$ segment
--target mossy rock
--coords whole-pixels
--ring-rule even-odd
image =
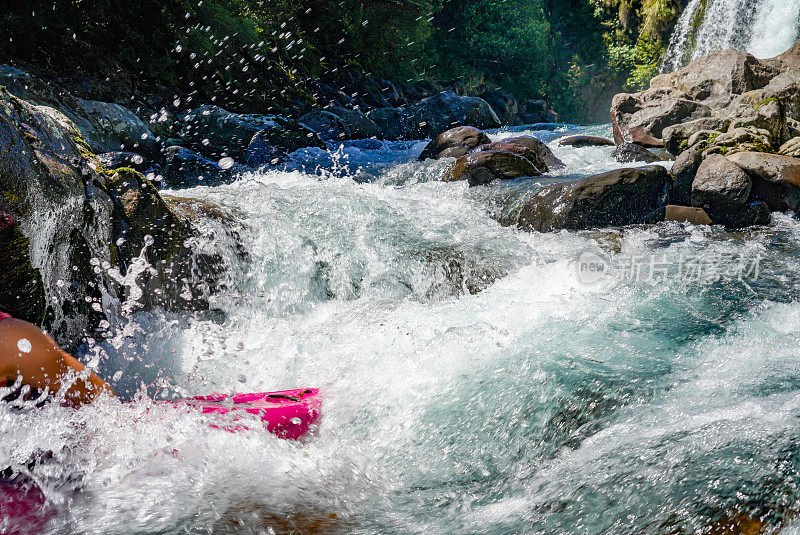
[[[32,266],[29,254],[30,242],[23,234],[18,223],[6,221],[0,216],[0,280],[0,304],[11,309],[16,317],[41,326],[47,318],[47,305],[41,273]]]

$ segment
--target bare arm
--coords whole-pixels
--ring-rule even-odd
[[[93,372],[86,377],[86,367],[76,359],[64,351],[47,335],[34,325],[14,318],[0,321],[0,381],[15,381],[18,377],[22,377],[22,383],[40,391],[49,388],[51,392],[60,392],[64,386],[69,387],[64,394],[68,402],[76,406],[91,402],[104,393],[114,396],[112,388]],[[63,384],[67,375],[77,374],[78,378],[67,385]]]

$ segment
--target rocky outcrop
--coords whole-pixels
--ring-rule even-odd
[[[497,128],[501,126],[500,120],[487,102],[480,98],[459,96],[451,91],[446,91],[408,106],[407,113],[410,129],[404,137],[411,139],[433,138],[445,131],[457,126],[472,126],[479,129],[490,128]]]
[[[738,166],[722,156],[712,155],[705,159],[700,166],[693,181],[691,197],[692,205],[704,208],[714,220],[719,220],[725,213],[742,206],[747,202],[753,182],[746,173]]]
[[[220,269],[195,257],[187,242],[193,235],[193,227],[170,212],[153,185],[134,169],[126,168],[107,172],[82,136],[77,126],[65,115],[50,107],[33,105],[0,91],[0,208],[4,228],[0,233],[0,257],[4,262],[5,277],[16,291],[16,296],[0,296],[13,306],[18,306],[18,315],[48,328],[60,343],[72,348],[88,330],[98,325],[103,318],[102,298],[104,294],[117,298],[131,308],[160,305],[170,309],[204,307],[208,283]]]
[[[475,127],[469,126],[461,126],[443,132],[430,141],[423,150],[418,159],[422,161],[426,159],[438,159],[448,157],[458,158],[465,155],[470,151],[481,145],[489,144],[491,141],[485,133]]]
[[[488,150],[473,153],[459,158],[449,166],[443,178],[446,182],[466,180],[470,186],[484,185],[496,180],[505,180],[526,177],[537,176],[542,173],[533,163],[524,157],[509,151],[501,150]]]
[[[638,222],[667,203],[670,178],[666,170],[659,165],[633,169],[621,169],[575,181],[545,187],[533,195],[523,205],[517,222],[522,230],[549,231],[562,229],[575,230],[624,225]]]
[[[652,81],[649,89],[636,94],[620,94],[613,98],[611,114],[615,139],[619,143],[625,141],[647,146],[664,146],[675,155],[689,147],[685,144],[691,136],[702,130],[726,133],[742,128],[752,127],[769,132],[771,146],[777,148],[788,139],[790,132],[786,118],[797,119],[800,113],[800,41],[793,48],[776,58],[759,60],[748,54],[728,50],[714,53],[694,61],[678,72],[657,76]]]

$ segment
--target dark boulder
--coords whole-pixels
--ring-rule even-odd
[[[550,148],[543,141],[531,136],[514,136],[501,140],[507,143],[512,143],[526,147],[536,152],[546,165],[548,170],[560,169],[566,167],[564,163],[558,158],[554,154]]]
[[[624,142],[617,146],[612,155],[618,162],[623,163],[640,162],[651,163],[659,161],[659,158],[654,154],[645,148],[635,144]]]
[[[164,186],[175,189],[199,186],[201,185],[212,186],[230,183],[236,180],[238,174],[247,169],[235,163],[230,157],[221,159],[222,165],[218,162],[210,160],[188,149],[178,146],[173,146],[165,149]]]
[[[362,139],[381,136],[382,129],[372,120],[361,112],[340,107],[333,107],[311,112],[301,117],[299,121],[319,135],[323,139],[327,141],[338,141],[348,139]]]
[[[487,135],[477,128],[469,126],[460,126],[443,132],[430,141],[423,150],[418,159],[422,161],[426,159],[438,159],[448,157],[459,158],[478,146],[491,143]]]
[[[615,146],[615,141],[597,136],[583,135],[566,136],[558,140],[558,144],[561,146],[571,146],[577,148],[604,146]]]
[[[487,102],[477,97],[461,97],[451,91],[446,91],[424,99],[408,106],[407,111],[411,128],[406,137],[415,139],[432,138],[456,126],[472,126],[480,129],[491,128],[497,128],[501,126],[500,120]]]
[[[292,160],[286,153],[274,146],[272,137],[268,131],[261,131],[254,135],[247,149],[245,161],[245,165],[255,168],[266,166],[275,166]]]
[[[525,202],[521,210],[518,222],[520,229],[531,231],[577,230],[638,223],[644,217],[666,204],[671,177],[661,165],[629,169],[620,169],[587,178],[546,187],[536,193]]]
[[[275,115],[252,115],[231,113],[217,106],[205,105],[190,112],[186,117],[186,127],[183,134],[193,150],[214,158],[231,157],[238,161],[244,159],[248,146],[255,135],[260,132],[264,132],[278,150],[289,153],[304,147],[316,147],[325,148],[324,144],[312,130],[294,121]]]
[[[389,107],[385,108],[377,108],[371,111],[367,115],[379,128],[381,133],[378,137],[382,139],[393,141],[403,139],[411,129],[408,117],[404,108],[398,107]]]
[[[478,96],[489,104],[503,125],[514,125],[519,112],[519,106],[515,97],[509,92],[501,90],[490,90],[482,93]]]
[[[467,180],[470,186],[484,185],[496,180],[506,180],[541,175],[540,170],[529,160],[515,153],[501,150],[477,152],[460,157],[452,164],[448,168],[442,180],[449,182],[452,181]]]

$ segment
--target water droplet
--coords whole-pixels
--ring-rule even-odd
[[[302,421],[299,417],[294,417],[290,419],[290,422],[295,425],[299,425],[303,422]]]
[[[30,353],[32,350],[32,346],[31,342],[27,339],[23,338],[18,341],[17,346],[20,351],[24,353]]]
[[[149,234],[144,236],[144,241],[145,245],[149,246],[153,245],[154,241],[154,238],[150,235]]]
[[[218,163],[220,168],[227,170],[228,169],[232,168],[235,162],[234,162],[233,158],[229,157],[224,157],[220,159]]]

